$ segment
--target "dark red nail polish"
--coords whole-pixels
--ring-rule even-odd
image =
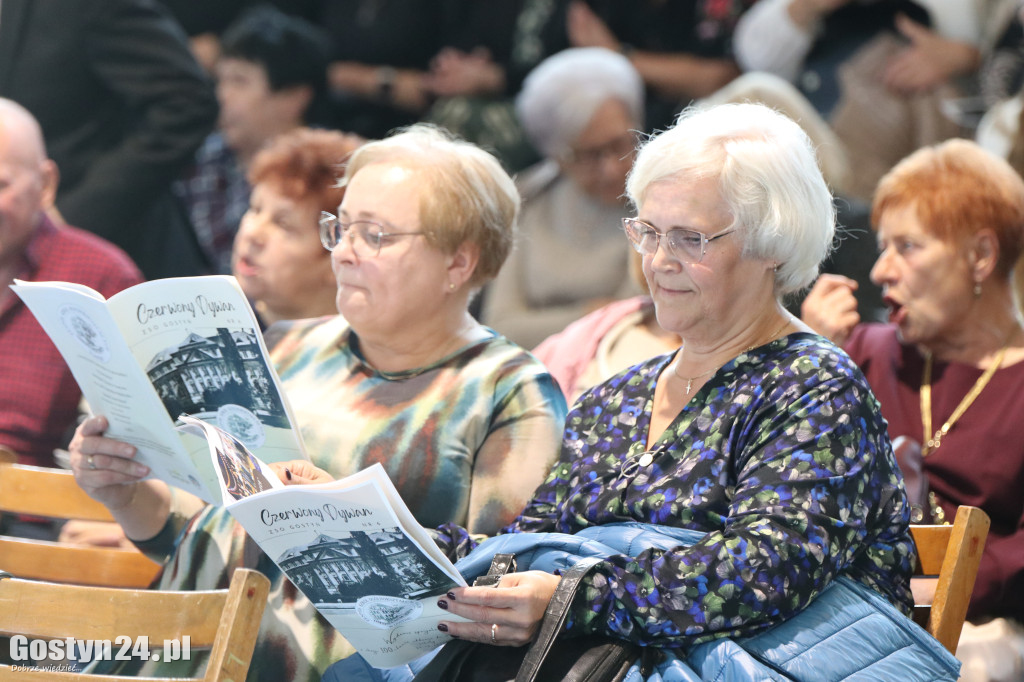
[[[448,632],[448,628],[447,624],[443,623],[439,623],[437,626],[438,630],[442,632]]]
[[[446,596],[453,601],[455,601],[456,600],[456,596],[454,592],[450,591],[448,591]]]
[[[446,610],[448,610],[449,606],[446,600],[440,599],[442,600],[438,600],[437,604],[439,608]]]
[[[287,480],[291,481],[292,479],[292,475],[289,469],[285,468],[284,470],[285,474]]]

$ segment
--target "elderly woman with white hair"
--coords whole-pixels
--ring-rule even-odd
[[[675,125],[642,146],[626,187],[639,215],[623,221],[628,239],[640,254],[660,325],[681,337],[679,349],[636,365],[583,394],[568,416],[559,461],[515,522],[467,556],[534,546],[530,536],[556,533],[583,536],[603,529],[602,542],[610,545],[615,526],[630,531],[620,551],[601,557],[571,601],[564,631],[571,636],[599,634],[682,655],[699,642],[753,634],[798,615],[836,580],[908,615],[914,550],[909,531],[909,508],[879,406],[862,374],[845,353],[786,312],[780,298],[812,283],[833,239],[834,207],[807,136],[793,121],[761,105],[739,104],[685,112]],[[560,579],[534,553],[530,570],[505,576],[498,587],[457,587],[443,600],[443,607],[470,620],[442,622],[441,629],[462,640],[518,646],[531,641]],[[473,542],[461,528],[443,527],[440,541],[451,557],[464,556]],[[687,530],[699,534],[697,542],[648,540],[647,533],[674,539]]]
[[[629,275],[628,254],[622,247],[619,223],[626,214],[625,180],[633,160],[637,129],[642,127],[644,94],[642,79],[626,57],[603,48],[567,49],[545,60],[529,74],[516,101],[516,111],[530,141],[547,160],[527,170],[517,181],[524,200],[517,247],[493,284],[487,289],[482,316],[484,322],[528,349],[604,303],[641,293]]]

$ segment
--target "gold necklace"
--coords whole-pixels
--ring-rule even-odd
[[[717,371],[723,365],[719,365],[706,372],[690,377],[685,377],[679,374],[678,367],[685,349],[685,340],[680,350],[679,359],[676,363],[673,369],[673,373],[680,379],[686,381],[686,385],[685,396],[690,396],[693,381],[710,375]],[[787,318],[783,325],[773,332],[765,343],[771,342],[787,327],[791,324],[791,320]],[[755,344],[747,347],[743,352],[748,352],[759,346],[765,344]]]
[[[966,396],[962,399],[946,422],[929,438],[932,431],[931,390],[931,377],[933,358],[931,352],[925,351],[922,381],[920,389],[920,407],[922,418],[925,444],[922,450],[922,456],[926,456],[938,448],[941,444],[942,439],[982,392],[1000,366],[1008,348],[1010,339],[1005,344],[1000,350],[995,358],[985,371],[977,380]]]
[[[686,396],[690,395],[692,387],[692,382],[697,379],[707,376],[715,372],[719,369],[720,365],[713,368],[707,372],[689,377],[683,377],[678,372],[678,362],[674,370],[674,372],[678,378],[686,381],[686,387],[685,392]],[[685,348],[685,343],[680,353],[680,355]]]

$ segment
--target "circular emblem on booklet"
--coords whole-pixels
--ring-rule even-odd
[[[216,416],[217,425],[222,429],[235,437],[251,450],[259,448],[264,444],[266,437],[264,426],[256,415],[245,407],[235,404],[222,405],[217,411]]]
[[[95,323],[79,308],[71,305],[64,305],[59,310],[60,319],[70,334],[92,355],[101,362],[106,363],[110,360],[111,355],[108,343]]]
[[[382,629],[388,629],[417,618],[422,613],[422,605],[419,601],[383,595],[371,595],[359,598],[356,602],[355,608],[356,612],[363,621],[369,624]]]

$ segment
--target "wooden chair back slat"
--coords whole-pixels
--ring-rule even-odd
[[[161,567],[137,550],[115,548],[74,546],[39,540],[0,536],[0,568],[18,577],[47,581],[83,585],[146,588],[152,584]]]
[[[915,605],[915,619],[952,653],[955,653],[967,612],[990,523],[988,515],[978,507],[960,506],[957,512],[952,526],[911,526],[911,532],[918,551],[918,562],[915,597],[924,594],[932,595]],[[924,585],[924,581],[931,581],[931,585]]]
[[[141,588],[151,585],[161,567],[137,550],[106,547],[82,547],[43,541],[0,536],[0,569],[22,578],[86,585]],[[0,512],[64,519],[78,519],[90,521],[113,522],[113,518],[103,505],[89,497],[77,484],[71,472],[25,465],[0,463]]]
[[[147,635],[151,644],[188,635],[194,648],[210,648],[210,658],[204,677],[187,679],[222,682],[246,678],[269,589],[269,579],[255,571],[240,568],[234,572],[229,589],[213,591],[170,592],[82,586],[11,579],[0,579],[0,633],[45,639],[113,640],[127,634],[134,639]],[[60,672],[33,672],[33,680],[100,682],[126,679],[121,677]],[[0,665],[0,680],[14,674],[10,667]]]
[[[89,497],[78,485],[70,471],[22,465],[0,464],[0,511],[62,519],[76,519],[98,521],[113,521],[113,517],[103,505]]]

